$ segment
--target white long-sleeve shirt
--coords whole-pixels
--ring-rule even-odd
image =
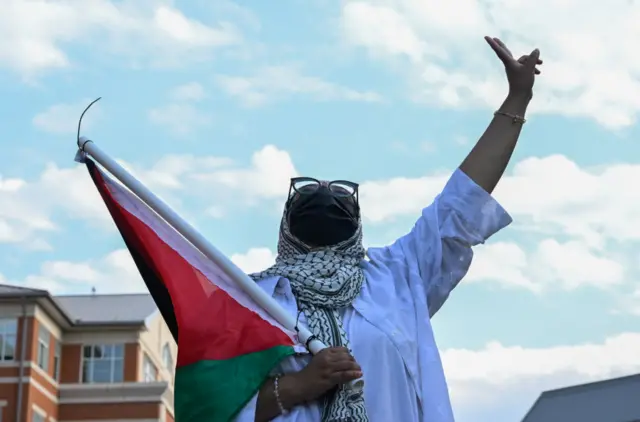
[[[365,401],[370,422],[453,422],[454,418],[442,365],[430,321],[468,270],[473,254],[471,247],[483,242],[496,232],[510,224],[511,218],[495,200],[460,170],[456,170],[441,193],[430,206],[425,208],[412,230],[389,246],[369,249],[367,253],[368,259],[361,262],[366,278],[361,293],[343,315],[343,323],[349,337],[354,357],[363,370],[365,385],[364,389]],[[257,282],[265,291],[270,294],[292,315],[297,316],[297,306],[287,279],[280,277],[270,277]],[[320,403],[313,402],[295,407],[288,414],[277,417],[276,422],[321,422]],[[312,358],[309,354],[287,357],[274,372],[281,373],[295,372],[304,368]],[[236,422],[254,422],[257,398],[256,394],[236,418]],[[302,315],[300,323],[305,323]]]

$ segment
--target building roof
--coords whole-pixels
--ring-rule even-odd
[[[611,422],[640,420],[640,374],[628,376],[543,392],[521,422],[566,422],[570,421],[591,422]]]
[[[5,296],[32,296],[45,295],[49,293],[45,290],[35,289],[17,286],[10,285],[0,284],[0,295]]]
[[[55,301],[59,303],[69,314],[73,321],[92,324],[93,323],[108,323],[143,322],[152,314],[157,310],[157,308],[150,294],[112,294],[106,295],[92,294],[90,295],[81,295],[55,296]]]
[[[105,295],[97,294],[52,296],[48,291],[17,286],[0,284],[0,298],[12,300],[23,298],[34,299],[56,318],[60,318],[71,327],[85,325],[128,325],[145,324],[146,320],[158,310],[150,294],[109,294]]]

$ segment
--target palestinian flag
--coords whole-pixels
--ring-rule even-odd
[[[232,420],[250,399],[255,395],[274,367],[285,357],[305,348],[296,343],[294,333],[288,331],[270,317],[223,272],[129,190],[100,170],[94,162],[86,159],[88,170],[131,254],[145,283],[178,344],[178,352],[175,380],[175,418],[177,422],[224,422]]]

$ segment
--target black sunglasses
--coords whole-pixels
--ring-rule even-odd
[[[308,177],[296,177],[291,179],[291,182],[289,192],[289,198],[291,198],[294,193],[301,195],[305,195],[313,193],[323,186],[327,187],[336,197],[342,197],[344,198],[355,197],[357,202],[358,196],[358,189],[359,185],[356,183],[344,180],[338,180],[327,182]]]

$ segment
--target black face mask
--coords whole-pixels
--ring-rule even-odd
[[[322,247],[334,245],[351,238],[358,229],[359,208],[353,197],[345,198],[335,197],[327,187],[321,187],[315,192],[298,196],[289,206],[288,219],[290,231],[297,238],[309,246]]]

